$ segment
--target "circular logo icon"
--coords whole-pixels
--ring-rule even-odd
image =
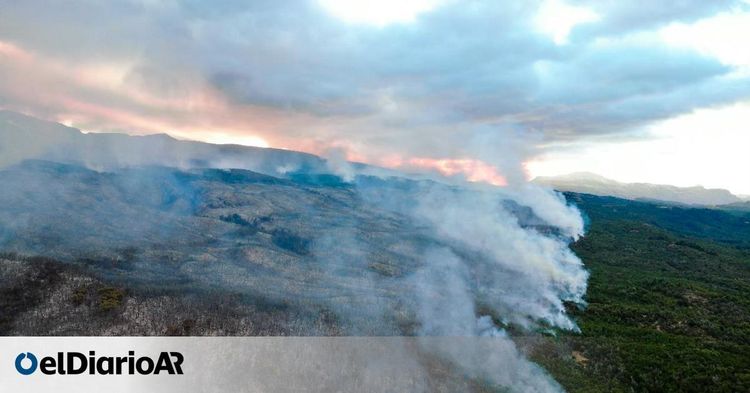
[[[18,372],[23,375],[29,375],[33,373],[37,369],[38,363],[37,359],[35,355],[29,352],[25,353],[20,353],[16,358],[15,362],[15,366]],[[25,359],[28,359],[30,362],[30,366],[26,367],[22,364]]]

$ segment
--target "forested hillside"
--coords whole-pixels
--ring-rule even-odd
[[[568,194],[568,199],[577,204],[589,218],[588,234],[573,246],[591,273],[587,295],[588,306],[585,310],[571,309],[581,329],[581,334],[566,334],[549,338],[535,348],[535,357],[571,392],[627,391],[646,392],[750,392],[750,241],[750,214],[731,214],[716,210],[686,208],[580,194]]]

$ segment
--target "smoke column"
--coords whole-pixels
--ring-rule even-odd
[[[449,360],[471,376],[519,391],[559,391],[561,387],[520,352],[505,329],[511,325],[531,334],[541,329],[578,330],[565,312],[564,301],[583,304],[588,274],[568,245],[583,235],[582,215],[557,192],[520,182],[521,174],[508,174],[509,186],[495,187],[436,176],[412,176],[346,162],[341,151],[331,150],[328,160],[300,153],[221,146],[177,141],[168,138],[83,135],[56,125],[5,113],[0,150],[15,151],[15,156],[6,155],[0,173],[7,185],[0,190],[1,243],[4,248],[71,258],[89,251],[106,255],[108,248],[135,247],[154,257],[137,261],[129,279],[142,279],[150,274],[183,275],[197,284],[257,295],[281,302],[304,302],[334,312],[341,334],[360,335],[414,334],[425,337],[423,351]],[[508,159],[498,160],[497,170],[519,169],[522,156],[507,154]],[[339,175],[338,183],[310,183],[310,177],[328,173]],[[72,167],[18,163],[30,158],[69,163]],[[268,178],[214,168],[240,167],[275,176]],[[54,245],[34,243],[36,233],[55,233]],[[166,244],[176,264],[159,263]],[[296,334],[322,334],[302,322]],[[251,234],[237,235],[235,225],[253,226]],[[515,151],[522,141],[516,139],[510,147]],[[52,144],[46,134],[58,136]],[[402,321],[414,326],[405,331]],[[280,252],[279,245],[293,251]],[[164,154],[154,154],[154,145]]]

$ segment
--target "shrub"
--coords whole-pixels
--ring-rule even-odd
[[[121,306],[123,302],[125,292],[122,288],[108,287],[103,287],[98,290],[99,300],[99,310],[104,312],[113,310]]]

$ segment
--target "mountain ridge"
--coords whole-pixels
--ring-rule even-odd
[[[633,200],[647,200],[669,202],[688,205],[711,206],[727,205],[742,202],[741,198],[724,189],[708,188],[701,186],[681,187],[669,185],[645,183],[628,183],[616,181],[591,172],[575,172],[569,174],[557,176],[539,176],[533,179],[533,183],[552,187],[562,192],[576,192],[602,196],[613,196]]]
[[[199,167],[231,167],[250,170],[274,176],[282,175],[287,172],[299,170],[322,172],[327,170],[326,160],[312,154],[288,150],[229,144],[213,144],[196,141],[180,140],[163,133],[137,136],[121,133],[85,133],[76,128],[11,111],[0,110],[0,168],[29,159],[36,159],[79,164],[102,169],[130,166],[154,165],[180,168]]]

